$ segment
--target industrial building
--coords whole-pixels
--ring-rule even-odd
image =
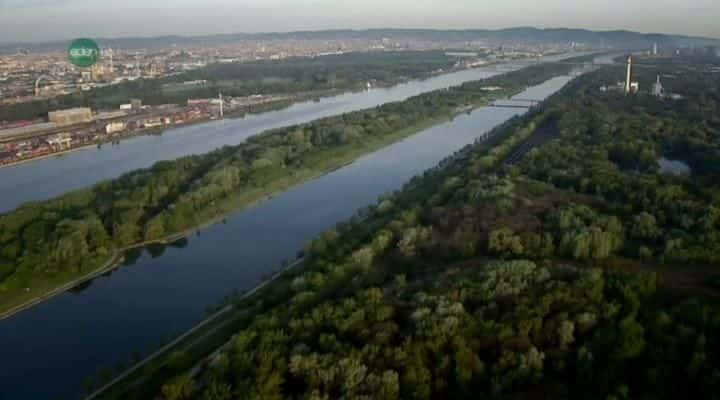
[[[70,149],[72,146],[72,138],[71,134],[67,133],[61,133],[49,138],[46,140],[49,146],[51,146],[55,151]]]
[[[139,112],[142,108],[142,100],[138,99],[132,99],[131,98],[130,103],[120,105],[120,110],[131,111]]]
[[[58,125],[71,125],[91,122],[93,119],[92,109],[88,108],[74,108],[70,109],[49,112],[48,117],[49,121]]]
[[[665,94],[664,92],[664,88],[661,82],[660,75],[657,75],[657,80],[653,87],[653,95],[659,98],[663,98]]]
[[[107,124],[106,123],[105,130],[106,134],[110,135],[124,131],[127,127],[126,123],[125,122],[121,122],[117,121],[119,122],[111,122]]]
[[[4,129],[0,130],[0,142],[14,140],[25,137],[40,135],[51,131],[57,128],[57,124],[53,123],[43,123],[39,124],[34,124]]]

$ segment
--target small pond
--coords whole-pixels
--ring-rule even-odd
[[[659,159],[660,173],[667,173],[675,175],[689,175],[692,171],[691,167],[683,161],[670,159],[663,157]]]

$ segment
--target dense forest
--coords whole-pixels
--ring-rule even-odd
[[[579,78],[538,110],[503,126],[496,142],[484,142],[471,146],[361,213],[354,219],[308,243],[304,267],[281,278],[255,298],[238,303],[238,307],[257,315],[192,375],[186,372],[191,365],[176,365],[175,374],[154,392],[169,400],[287,399],[576,398],[602,399],[717,398],[720,388],[720,308],[716,283],[720,272],[720,181],[716,172],[720,157],[718,79],[694,65],[673,73],[675,81],[667,87],[686,96],[684,100],[659,99],[642,92],[633,96],[598,90],[624,74],[621,68],[609,67]],[[659,168],[662,156],[690,164],[691,174],[670,173]],[[653,82],[657,73],[670,74],[659,66],[638,72],[640,81]],[[550,132],[552,137],[544,145],[531,149],[522,145]],[[503,162],[522,149],[529,150],[518,163]]]
[[[424,127],[452,116],[465,108],[516,92],[572,70],[569,64],[541,64],[452,88],[427,93],[399,102],[266,132],[250,138],[238,146],[227,146],[207,154],[160,162],[150,168],[136,171],[48,201],[29,203],[12,212],[0,216],[0,306],[7,308],[97,269],[114,258],[118,250],[140,243],[167,238],[221,217],[269,194],[338,167],[362,154],[413,133]],[[486,91],[485,86],[500,86],[502,90]]]
[[[164,78],[137,80],[48,99],[3,106],[0,110],[0,121],[46,118],[48,111],[73,107],[86,106],[96,109],[115,108],[133,98],[140,98],[146,105],[183,104],[190,98],[215,98],[221,90],[225,95],[241,97],[258,94],[279,94],[340,89],[355,89],[364,87],[368,81],[378,85],[390,85],[405,79],[418,79],[426,77],[440,69],[451,69],[458,59],[439,51],[414,52],[384,52],[352,53],[311,58],[299,57],[273,61],[258,61],[224,64],[211,64],[203,68]],[[208,80],[204,85],[182,86],[178,82]]]
[[[625,224],[625,233],[615,249],[624,256],[669,263],[720,263],[720,237],[717,230],[720,214],[720,96],[718,80],[701,71],[675,71],[673,80],[667,79],[667,90],[684,94],[686,99],[661,101],[650,95],[628,96],[613,94],[602,96],[585,95],[582,100],[566,107],[560,105],[558,109],[561,136],[538,151],[533,151],[519,167],[520,174],[551,184],[555,187],[589,195],[604,202],[604,213],[614,215]],[[691,176],[662,173],[659,162],[662,158],[681,161],[691,167]],[[647,88],[655,74],[662,74],[664,70],[643,69],[639,78],[647,81]],[[597,88],[587,84],[590,92]]]

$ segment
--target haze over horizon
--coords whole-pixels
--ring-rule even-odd
[[[2,42],[31,42],[69,39],[81,36],[108,38],[171,35],[201,35],[246,32],[283,32],[301,30],[396,28],[465,29],[496,29],[520,26],[579,28],[598,30],[613,30],[620,29],[651,33],[678,34],[720,38],[720,24],[715,23],[720,14],[720,2],[713,0],[688,0],[681,4],[668,0],[638,0],[631,3],[621,0],[609,0],[590,4],[568,0],[552,0],[540,2],[528,0],[486,0],[482,6],[471,0],[448,0],[440,4],[432,0],[371,0],[350,4],[327,0],[290,0],[156,0],[149,7],[147,1],[133,0],[114,2],[107,0],[0,0],[0,21]]]

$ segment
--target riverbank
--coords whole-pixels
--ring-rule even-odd
[[[23,159],[9,163],[4,164],[0,164],[0,169],[13,167],[32,162],[50,158],[59,157],[72,153],[84,150],[87,150],[94,147],[97,147],[98,143],[89,143],[91,144],[86,144],[69,149],[50,153],[35,157]]]

